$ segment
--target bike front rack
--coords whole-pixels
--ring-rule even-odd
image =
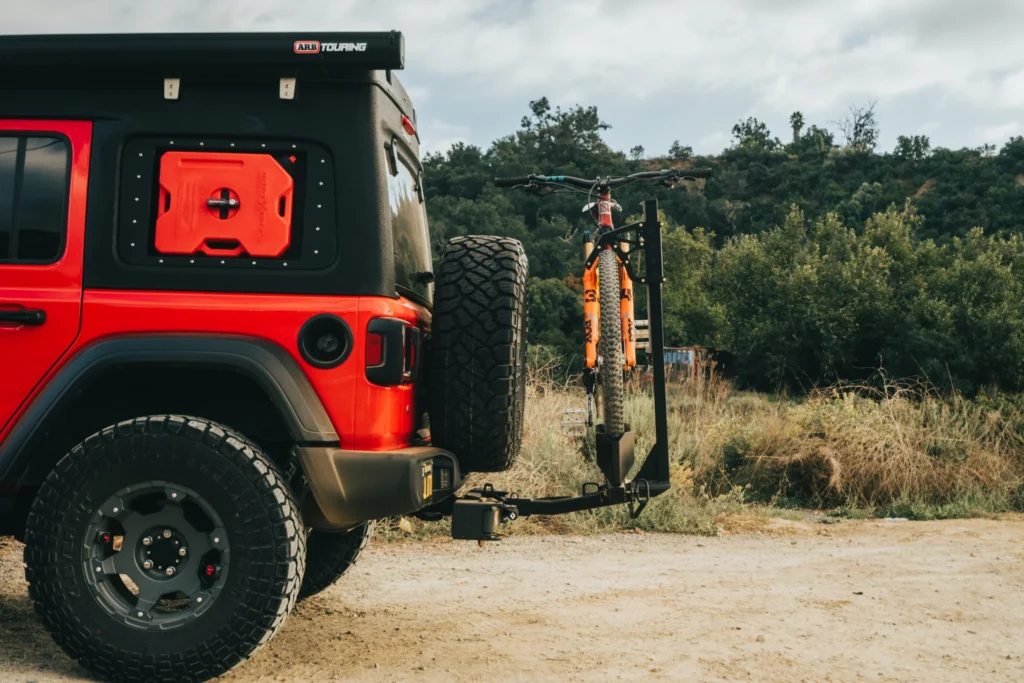
[[[421,518],[435,520],[448,515],[452,515],[452,538],[484,541],[500,539],[500,523],[534,515],[558,515],[616,505],[628,505],[631,518],[637,518],[652,498],[669,490],[668,426],[665,369],[662,288],[665,283],[661,231],[656,198],[643,201],[644,217],[641,222],[606,231],[598,235],[586,267],[590,267],[602,247],[609,246],[616,252],[627,274],[634,283],[646,285],[650,341],[649,361],[652,365],[655,415],[655,442],[634,478],[627,481],[626,476],[633,463],[633,434],[628,429],[620,439],[611,439],[598,427],[596,434],[597,462],[608,483],[587,483],[578,495],[546,498],[523,498],[514,493],[498,490],[489,484],[421,513]],[[645,271],[642,277],[635,271],[629,257],[637,251],[624,252],[619,246],[631,231],[637,235],[636,246],[641,249],[645,260]]]

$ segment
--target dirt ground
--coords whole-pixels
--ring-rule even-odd
[[[831,525],[736,519],[727,525],[731,532],[715,538],[630,534],[589,537],[517,537],[483,548],[466,542],[377,544],[338,586],[300,606],[273,642],[225,681],[558,681],[653,680],[748,681],[1024,681],[1024,517],[1003,519],[938,522],[866,521]],[[53,645],[31,610],[22,576],[19,545],[0,538],[0,681],[38,682],[91,680]]]

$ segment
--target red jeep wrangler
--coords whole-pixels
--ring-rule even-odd
[[[507,470],[517,456],[522,430],[525,377],[527,259],[513,239],[479,236],[452,239],[433,268],[425,214],[414,109],[393,72],[404,67],[403,35],[391,34],[56,36],[0,37],[0,531],[22,539],[31,598],[54,638],[68,654],[99,675],[116,680],[204,680],[225,672],[267,642],[299,599],[325,589],[352,565],[377,518],[414,514],[429,521],[451,516],[453,538],[493,541],[499,525],[520,515],[557,514],[627,503],[633,516],[670,486],[661,293],[664,272],[657,201],[645,200],[643,221],[615,228],[611,189],[643,179],[668,184],[711,174],[708,169],[669,169],[613,178],[529,175],[495,182],[541,195],[564,190],[586,193],[596,230],[584,233],[587,405],[599,390],[604,421],[594,428],[595,459],[605,482],[586,484],[579,495],[531,500],[486,486],[457,497],[465,473]],[[623,412],[623,375],[643,346],[652,369],[656,440],[642,463],[634,463],[634,438]],[[633,284],[645,285],[648,321],[634,320]]]
[[[351,565],[368,538],[371,520],[449,506],[466,472],[505,470],[517,455],[523,411],[527,260],[518,241],[494,237],[458,237],[447,246],[435,277],[424,208],[415,110],[395,74],[404,62],[403,36],[395,33],[250,35],[28,36],[0,38],[0,499],[0,531],[22,538],[31,597],[54,638],[67,653],[104,678],[171,681],[205,679],[225,672],[269,640],[297,600],[325,589]]]

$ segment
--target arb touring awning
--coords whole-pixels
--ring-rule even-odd
[[[38,77],[44,72],[86,72],[112,80],[120,78],[123,71],[177,70],[192,73],[197,69],[220,70],[248,69],[317,75],[322,77],[341,76],[356,70],[396,70],[404,68],[404,38],[400,32],[325,33],[313,31],[286,33],[231,33],[32,35],[0,36],[0,79],[9,80],[25,76]]]

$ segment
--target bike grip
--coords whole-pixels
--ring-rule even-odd
[[[524,176],[520,177],[495,178],[494,183],[496,187],[511,187],[528,184],[530,180],[530,176]]]

